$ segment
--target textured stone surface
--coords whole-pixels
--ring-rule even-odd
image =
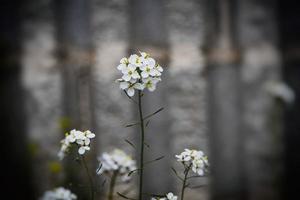
[[[23,60],[23,80],[26,91],[26,101],[29,139],[30,141],[29,145],[33,158],[35,175],[34,179],[35,184],[39,186],[35,192],[39,193],[50,187],[51,181],[50,163],[53,161],[57,161],[57,157],[56,157],[60,139],[63,135],[60,130],[61,108],[61,94],[60,73],[56,66],[56,60],[54,56],[55,41],[53,35],[53,25],[43,22],[31,22],[25,25],[25,38]]]
[[[265,89],[266,84],[272,81],[280,81],[280,56],[278,50],[278,44],[276,31],[277,27],[276,22],[276,4],[269,1],[242,1],[241,6],[240,26],[241,38],[241,43],[243,51],[242,70],[242,76],[245,88],[244,96],[245,106],[245,132],[243,133],[245,137],[245,147],[247,153],[245,163],[249,195],[250,199],[276,199],[280,198],[279,182],[282,158],[281,155],[282,147],[280,129],[280,113],[274,99]]]

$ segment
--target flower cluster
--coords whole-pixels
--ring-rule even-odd
[[[186,166],[191,166],[192,171],[200,176],[204,175],[204,171],[207,169],[208,165],[208,160],[207,158],[202,151],[192,150],[186,149],[180,154],[175,156],[179,162],[183,163]]]
[[[122,176],[122,180],[125,181],[129,180],[129,178],[128,173],[136,169],[136,162],[128,155],[123,151],[118,149],[116,149],[110,153],[103,153],[102,156],[98,158],[98,159],[100,163],[99,167],[97,170],[97,174],[116,172]]]
[[[78,153],[82,156],[85,152],[86,151],[90,150],[90,139],[94,138],[95,136],[95,134],[88,130],[83,132],[78,130],[72,129],[69,134],[67,133],[65,137],[61,142],[62,145],[60,150],[58,154],[58,157],[62,160],[70,148],[72,144],[76,144],[78,147]]]
[[[124,57],[120,60],[120,64],[118,65],[117,69],[121,71],[123,75],[121,79],[117,79],[118,82],[120,82],[120,88],[126,92],[130,96],[134,96],[135,89],[139,90],[143,90],[146,88],[151,92],[156,89],[156,85],[161,79],[161,73],[163,72],[163,68],[152,58],[148,54],[144,52],[140,52],[140,57],[136,54],[131,55],[129,58]]]
[[[152,197],[151,200],[176,200],[179,198],[172,193],[169,193],[165,196],[167,197],[161,197],[163,198],[159,197],[158,198],[156,197]]]
[[[60,188],[55,188],[55,189],[50,191],[46,191],[41,199],[42,200],[72,200],[77,199],[77,196],[74,194],[69,190],[62,187],[58,187]]]

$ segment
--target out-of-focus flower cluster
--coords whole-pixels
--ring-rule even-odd
[[[117,79],[117,82],[120,82],[120,88],[125,91],[130,96],[134,96],[135,92],[135,89],[140,90],[144,90],[146,87],[149,91],[153,91],[156,89],[156,85],[161,79],[161,73],[163,72],[163,68],[152,58],[148,54],[144,52],[140,52],[140,56],[136,54],[131,55],[129,58],[124,57],[120,60],[120,64],[118,65],[117,69],[121,71],[123,75],[121,79]]]
[[[207,169],[208,165],[208,161],[207,156],[206,157],[202,151],[201,151],[186,149],[180,154],[175,156],[179,162],[183,163],[186,167],[190,166],[193,172],[199,175],[199,176],[203,176],[206,169]]]
[[[72,144],[76,144],[78,147],[78,153],[82,156],[85,152],[90,150],[90,145],[91,139],[95,137],[95,134],[88,130],[83,132],[78,130],[72,129],[69,134],[68,132],[63,140],[61,140],[61,148],[58,154],[58,157],[62,160],[67,152],[68,152]]]
[[[169,193],[165,196],[167,197],[152,197],[151,200],[176,200],[179,198],[172,193]]]
[[[283,82],[277,81],[270,81],[266,83],[265,88],[267,92],[271,95],[280,99],[283,100],[284,103],[291,104],[295,101],[296,96],[294,91],[293,90],[290,86]]]
[[[122,176],[122,180],[127,182],[130,178],[130,176],[128,176],[128,173],[134,170],[136,170],[136,162],[127,154],[123,151],[119,149],[116,149],[109,153],[104,153],[98,158],[99,162],[100,162],[99,167],[97,170],[97,174],[116,172],[120,175]]]
[[[77,196],[74,194],[69,190],[62,187],[58,187],[60,188],[56,188],[50,191],[46,191],[43,196],[40,200],[72,200],[77,199]]]

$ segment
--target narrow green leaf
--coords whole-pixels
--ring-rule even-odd
[[[142,119],[145,120],[149,118],[150,118],[163,110],[164,108],[163,107],[159,109],[153,113],[148,115],[147,116]]]
[[[129,96],[127,92],[124,90],[123,90],[127,97],[131,100],[136,104],[138,104],[133,98]]]
[[[125,125],[126,128],[138,125],[139,123],[140,125],[140,122],[136,122],[134,123]]]
[[[125,199],[133,200],[137,200],[136,199],[128,197],[118,192],[116,193],[121,197]]]
[[[178,178],[182,181],[184,181],[183,178],[180,177],[177,172],[172,166],[171,168],[172,170],[176,176]]]
[[[149,127],[148,126],[150,122],[150,120],[148,120],[145,125],[145,127]]]
[[[135,169],[135,170],[130,171],[127,176],[130,176],[135,172],[139,171],[139,169]]]
[[[125,139],[125,143],[126,142],[130,145],[135,149],[136,149],[135,145],[131,142],[129,140]]]
[[[150,145],[145,142],[144,143],[148,149],[149,147],[150,149]]]
[[[146,165],[160,160],[164,158],[166,156],[161,156],[153,160],[148,161],[144,163]]]

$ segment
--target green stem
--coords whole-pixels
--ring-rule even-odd
[[[113,200],[114,190],[115,185],[117,176],[118,175],[118,171],[114,171],[111,179],[109,189],[108,200]]]
[[[186,169],[185,167],[184,176],[183,183],[181,191],[181,200],[185,199],[184,198],[184,194],[186,186],[186,183],[188,176],[189,171],[191,167],[191,163]]]
[[[145,133],[144,126],[144,122],[142,108],[142,94],[140,90],[138,93],[138,104],[139,112],[140,122],[141,132],[140,149],[140,160],[139,167],[140,171],[139,182],[139,200],[142,200],[143,190],[143,176],[144,152],[144,137]]]
[[[89,170],[86,163],[84,155],[80,156],[82,157],[83,164],[86,171],[86,175],[87,174],[90,186],[90,190],[91,200],[94,200],[94,186],[92,178],[89,172]]]

